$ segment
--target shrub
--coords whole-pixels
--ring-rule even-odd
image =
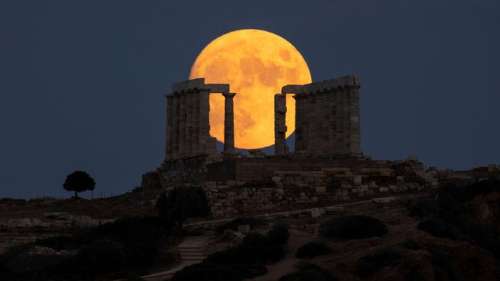
[[[398,265],[402,257],[399,251],[393,248],[385,248],[374,253],[360,258],[357,262],[357,271],[358,275],[363,277],[368,276],[379,271],[385,267]]]
[[[255,264],[279,261],[285,254],[282,244],[274,244],[264,235],[256,233],[248,234],[239,245],[210,255],[207,259],[209,262],[221,264]]]
[[[156,256],[158,252],[158,244],[163,237],[168,234],[169,229],[164,226],[163,221],[155,217],[136,217],[117,220],[117,221],[99,226],[82,235],[81,240],[86,244],[91,243],[97,240],[108,239],[122,244],[125,249],[125,263],[128,265],[141,266],[150,264]]]
[[[464,227],[464,232],[481,247],[489,251],[498,259],[500,259],[500,234],[497,229],[495,225],[490,225],[480,224],[469,222]]]
[[[417,200],[409,204],[408,208],[409,214],[409,215],[413,217],[422,218],[431,217],[436,215],[439,213],[439,209],[437,203],[434,199],[417,199]]]
[[[298,248],[296,252],[296,257],[299,258],[312,258],[317,256],[326,255],[332,252],[331,248],[327,246],[324,242],[320,241],[310,241]]]
[[[338,279],[331,273],[325,270],[318,266],[310,264],[305,264],[307,265],[302,266],[296,271],[283,276],[278,281],[337,281]]]
[[[96,280],[97,275],[114,271],[128,271],[140,269],[144,266],[149,266],[157,255],[159,242],[168,232],[159,218],[152,217],[122,219],[90,229],[82,230],[70,237],[62,236],[40,240],[20,248],[15,248],[0,257],[0,263],[8,272],[0,272],[0,277],[9,276],[8,280],[51,280],[55,281],[88,280]],[[55,250],[77,250],[61,254],[56,252]],[[37,250],[35,254],[31,253],[33,248]],[[36,265],[37,273],[33,270]]]
[[[458,239],[462,236],[458,230],[454,226],[449,224],[442,220],[435,218],[427,219],[423,221],[418,224],[417,228],[430,234],[435,237],[446,238],[454,240]]]
[[[378,219],[372,217],[359,215],[355,216],[347,216],[331,219],[320,225],[320,234],[324,237],[328,238],[347,239],[360,239],[385,235],[388,231],[386,225]]]
[[[499,190],[500,184],[498,180],[486,180],[463,186],[449,185],[440,189],[433,200],[425,199],[426,205],[421,204],[422,208],[413,208],[414,212],[418,217],[427,218],[420,222],[417,227],[419,229],[437,237],[452,239],[468,240],[493,253],[495,257],[500,258],[500,233],[495,225],[479,224],[476,217],[469,207],[469,202],[478,196],[488,194]],[[424,206],[434,206],[431,208],[425,209]],[[420,215],[425,211],[425,215]],[[422,211],[414,211],[421,209]],[[412,208],[409,212],[412,213]]]
[[[404,241],[399,244],[402,248],[410,250],[420,250],[421,248],[421,247],[416,241],[409,239]]]
[[[208,200],[204,191],[201,187],[176,187],[167,194],[163,193],[159,198],[156,205],[160,217],[167,222],[180,225],[187,219],[193,217],[204,217],[210,215],[210,208],[208,204]]]
[[[39,240],[38,240],[34,243],[37,245],[42,246],[50,248],[57,250],[69,250],[78,249],[80,246],[80,241],[78,241],[74,238],[69,236],[54,236],[56,237],[51,237]]]
[[[276,223],[267,234],[267,238],[271,244],[283,245],[287,243],[289,238],[289,234],[288,227],[286,224],[282,223]]]
[[[203,262],[204,263],[195,264],[187,267],[176,273],[171,281],[239,281],[244,279],[251,278],[267,273],[267,270],[264,265],[228,265]]]
[[[265,235],[257,233],[251,233],[247,235],[239,245],[212,254],[207,257],[204,262],[186,268],[176,273],[173,280],[176,281],[206,280],[215,281],[221,280],[228,281],[237,281],[265,274],[267,270],[264,264],[269,263],[276,262],[283,258],[285,253],[284,246],[288,240],[288,229],[286,225],[280,224],[275,224],[271,230]]]
[[[124,246],[120,242],[104,239],[95,241],[81,248],[76,258],[76,263],[82,267],[85,271],[96,272],[104,272],[116,270],[122,267],[126,261],[126,254]]]
[[[15,246],[7,250],[0,259],[0,263],[5,271],[17,274],[32,273],[39,271],[45,271],[64,262],[67,256],[59,255],[55,255],[51,249],[30,244]]]
[[[434,248],[435,249],[430,249],[431,255],[431,262],[434,272],[435,280],[464,280],[461,272],[456,265],[456,260],[452,255],[448,254],[446,250]]]

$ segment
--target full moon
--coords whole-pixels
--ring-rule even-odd
[[[230,32],[218,37],[207,45],[197,57],[191,69],[189,79],[200,78],[205,78],[206,83],[225,83],[230,84],[231,92],[235,92],[234,103],[234,124],[235,144],[236,148],[253,149],[262,148],[274,144],[274,95],[280,92],[282,87],[287,84],[304,84],[311,83],[311,75],[307,63],[299,51],[287,40],[273,33],[255,29],[244,29]],[[210,135],[222,142],[224,141],[224,97],[218,94],[211,94],[210,99]],[[295,129],[295,100],[287,95],[287,112],[286,116],[287,138]]]

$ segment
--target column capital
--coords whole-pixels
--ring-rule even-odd
[[[233,98],[236,94],[237,93],[229,92],[224,92],[222,95],[226,98]]]

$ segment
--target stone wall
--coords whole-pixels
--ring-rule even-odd
[[[270,181],[276,171],[320,171],[326,168],[353,167],[359,167],[372,168],[383,167],[391,163],[387,161],[376,161],[363,158],[322,158],[316,157],[314,158],[289,155],[284,157],[273,156],[258,158],[227,158],[222,161],[217,161],[207,165],[207,181],[221,181],[230,180],[247,182],[252,181]]]
[[[277,98],[286,94],[295,94],[296,104],[296,132],[295,153],[301,153],[319,157],[327,155],[335,156],[342,155],[361,155],[360,140],[360,130],[359,79],[355,76],[345,76],[340,78],[301,85],[288,85],[283,87],[282,94],[274,96]],[[276,106],[275,115],[277,136],[281,133],[278,126],[284,122]],[[277,137],[276,146],[283,139]],[[277,149],[277,154],[283,154],[281,150]]]
[[[418,163],[396,162],[387,162],[385,166],[381,165],[372,167],[328,168],[317,171],[277,171],[273,173],[271,182],[248,182],[231,180],[227,181],[208,181],[203,185],[211,204],[212,212],[215,217],[229,217],[270,213],[274,212],[296,210],[302,208],[307,208],[327,206],[338,203],[404,193],[420,192],[437,187],[436,179],[424,172],[423,167],[419,167]]]

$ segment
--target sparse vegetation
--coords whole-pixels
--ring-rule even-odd
[[[381,270],[385,267],[394,266],[400,263],[402,256],[400,252],[395,248],[386,248],[379,250],[372,254],[363,257],[358,260],[357,265],[357,271],[358,275],[362,277],[366,277],[371,275]]]
[[[266,268],[263,264],[246,264],[242,265],[236,264],[230,265],[225,265],[214,263],[205,262],[192,265],[176,273],[171,281],[237,281],[262,275],[268,272]]]
[[[297,249],[296,254],[296,258],[306,259],[329,254],[333,251],[331,249],[325,242],[321,241],[311,241],[306,243]]]
[[[436,218],[432,218],[430,219],[426,219],[420,222],[417,227],[418,229],[426,232],[436,237],[447,238],[455,240],[461,237],[460,231],[450,224],[440,219]]]
[[[276,225],[265,235],[257,233],[250,233],[244,238],[240,245],[210,255],[207,259],[209,262],[221,264],[230,264],[234,263],[239,264],[251,264],[275,262],[279,261],[285,255],[284,246],[288,240],[288,230],[281,224]]]
[[[277,222],[279,223],[275,223],[271,229],[267,234],[267,240],[268,238],[270,244],[275,245],[283,245],[287,243],[289,238],[289,236],[288,225],[284,224],[285,223]]]
[[[207,217],[210,213],[210,209],[208,204],[208,200],[204,191],[201,187],[177,187],[167,193],[163,193],[159,198],[157,202],[158,215],[166,222],[172,223],[180,226],[186,219],[194,217]]]
[[[491,193],[500,190],[500,182],[497,180],[486,180],[463,186],[457,186],[451,185],[441,189],[437,192],[433,200],[418,201],[408,207],[410,214],[422,220],[418,226],[419,229],[437,237],[451,239],[468,240],[476,243],[483,248],[491,252],[498,258],[500,258],[500,234],[498,228],[494,225],[482,223],[475,216],[472,207],[472,202],[479,196],[486,196]],[[429,208],[424,212],[421,211],[425,205],[436,207]]]
[[[310,264],[306,264],[299,266],[299,269],[294,272],[285,275],[280,278],[279,281],[336,281],[338,280],[333,274],[322,268],[316,265]]]
[[[353,239],[360,239],[374,237],[379,237],[385,235],[388,231],[386,225],[378,219],[367,216],[356,215],[354,216],[346,216],[332,219],[325,222],[320,225],[320,233],[323,237],[327,238],[346,239],[344,240]]]
[[[284,247],[288,240],[288,228],[282,224],[275,224],[271,230],[265,235],[253,233],[248,234],[239,245],[210,255],[204,262],[190,266],[175,274],[173,281],[202,281],[206,280],[215,281],[221,280],[228,281],[237,281],[265,274],[267,270],[264,264],[277,262],[284,257],[285,252]]]
[[[11,280],[52,280],[56,281],[77,280],[95,280],[98,276],[111,273],[135,271],[140,272],[145,268],[152,264],[158,253],[158,246],[160,242],[169,232],[161,220],[153,217],[123,219],[86,230],[82,230],[69,237],[65,236],[51,238],[37,241],[31,244],[15,248],[0,257],[0,263],[4,268],[0,275],[0,279],[6,276]]]

